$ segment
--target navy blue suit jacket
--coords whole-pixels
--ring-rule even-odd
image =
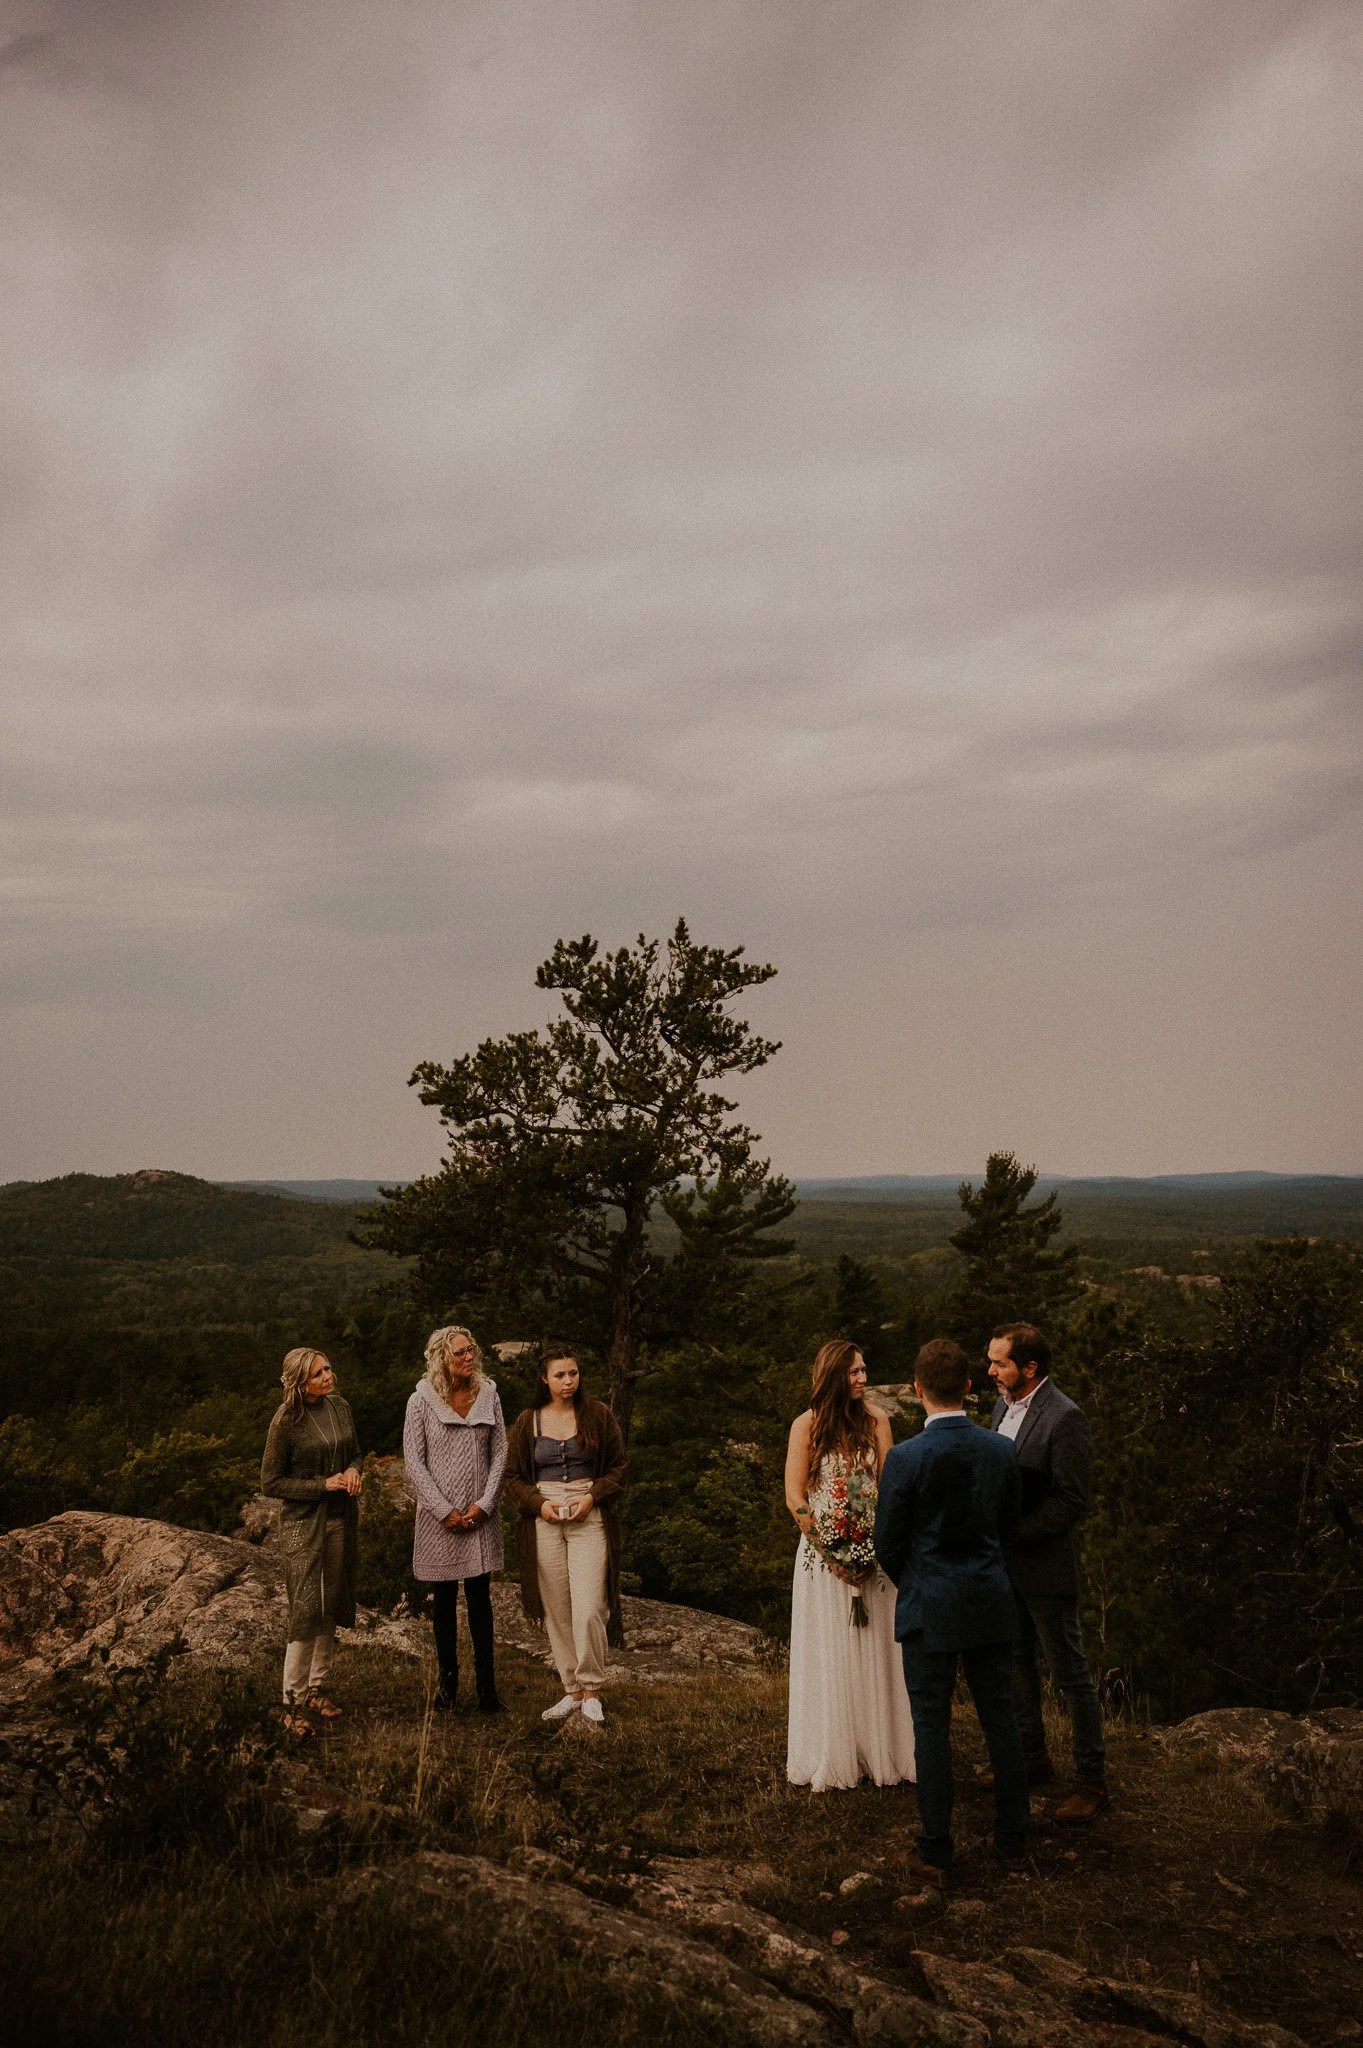
[[[1014,1596],[999,1539],[1011,1533],[1020,1513],[1021,1481],[1017,1458],[1010,1440],[980,1428],[963,1416],[944,1416],[889,1452],[881,1477],[874,1540],[878,1562],[898,1587],[895,1622],[897,1640],[921,1630],[928,1651],[958,1651],[1013,1638],[1017,1628]]]

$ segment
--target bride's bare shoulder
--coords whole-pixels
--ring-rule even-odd
[[[791,1427],[790,1436],[792,1441],[802,1441],[808,1438],[811,1429],[813,1417],[812,1410],[806,1410],[796,1417]]]

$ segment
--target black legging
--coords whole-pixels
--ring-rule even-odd
[[[474,1658],[476,1695],[481,1702],[496,1699],[494,1667],[493,1624],[489,1572],[463,1580]],[[433,1624],[440,1678],[440,1694],[450,1705],[456,1700],[458,1684],[458,1608],[459,1580],[438,1581],[433,1588]]]

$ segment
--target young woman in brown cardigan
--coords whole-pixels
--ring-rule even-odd
[[[518,1513],[516,1547],[524,1612],[546,1626],[564,1693],[543,1719],[561,1719],[576,1711],[599,1725],[605,1718],[599,1695],[607,1645],[623,1646],[619,1580],[621,1545],[619,1502],[625,1480],[627,1457],[621,1432],[609,1408],[583,1392],[578,1363],[568,1346],[555,1345],[544,1350],[532,1407],[520,1413],[508,1436],[505,1493]]]

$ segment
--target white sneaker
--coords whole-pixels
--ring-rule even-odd
[[[554,1721],[563,1719],[581,1707],[583,1703],[566,1694],[557,1704],[543,1711],[541,1718],[546,1721]]]
[[[601,1700],[596,1697],[589,1697],[580,1702],[580,1711],[585,1719],[598,1725],[603,1725],[605,1717]]]

